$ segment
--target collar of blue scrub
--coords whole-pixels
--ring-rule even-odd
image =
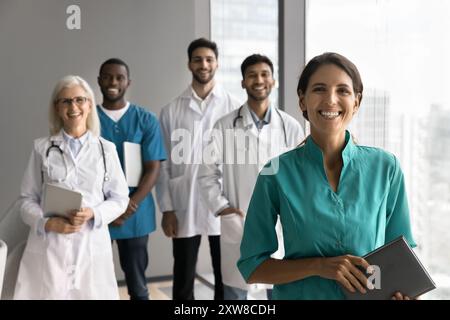
[[[346,166],[351,160],[355,156],[356,147],[351,136],[350,132],[346,129],[345,138],[345,146],[342,152],[343,165]],[[315,162],[319,162],[323,165],[323,156],[322,151],[318,145],[314,141],[310,135],[306,141],[305,147],[307,153]]]

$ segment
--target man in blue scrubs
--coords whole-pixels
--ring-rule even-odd
[[[115,58],[105,61],[101,66],[98,81],[103,97],[103,104],[97,106],[101,125],[101,136],[115,143],[123,169],[124,163],[124,154],[123,145],[124,141],[140,144],[143,164],[143,174],[137,187],[129,187],[129,193],[130,201],[125,212],[110,225],[110,231],[111,239],[117,241],[121,267],[124,272],[129,294],[131,300],[145,300],[149,298],[145,274],[148,263],[148,254],[147,249],[148,235],[155,230],[155,206],[151,191],[157,180],[160,168],[160,162],[165,160],[166,156],[159,123],[154,114],[139,106],[129,103],[125,98],[125,94],[131,82],[129,75],[129,66],[121,60]]]

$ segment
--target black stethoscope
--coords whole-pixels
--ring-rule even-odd
[[[288,146],[287,137],[286,131],[285,124],[284,120],[280,112],[277,108],[272,108],[275,109],[281,119],[284,136],[285,145],[286,147]],[[236,128],[236,123],[239,119],[243,120],[243,116],[241,114],[242,109],[244,106],[243,104],[239,109],[237,115],[233,120],[233,129]]]
[[[60,145],[55,143],[55,141],[51,141],[51,145],[47,148],[46,152],[47,166],[47,173],[50,179],[52,179],[51,176],[50,170],[49,155],[51,150],[56,149],[61,156],[62,157],[65,169],[65,178],[63,179],[53,179],[59,182],[62,182],[66,180],[68,175],[68,167],[63,151],[60,146]],[[110,181],[109,180],[109,174],[107,170],[105,153],[103,144],[99,138],[99,140],[100,144],[104,169],[104,182]]]

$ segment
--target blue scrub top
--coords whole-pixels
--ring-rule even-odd
[[[101,136],[115,144],[123,170],[124,167],[123,150],[123,142],[127,141],[141,144],[141,149],[143,162],[158,160],[162,161],[166,159],[166,154],[160,126],[158,120],[154,114],[137,105],[130,104],[129,108],[119,121],[115,122],[103,112],[99,106],[97,109],[101,124]],[[137,211],[119,227],[109,226],[110,234],[112,239],[125,239],[143,236],[150,233],[156,229],[155,216],[155,206],[152,194],[151,192],[140,203]],[[129,188],[130,195],[138,188]]]
[[[322,151],[309,136],[305,145],[279,156],[279,171],[272,175],[259,175],[247,213],[241,247],[241,257],[238,263],[238,267],[244,278],[248,279],[254,270],[273,253],[277,250],[278,244],[275,229],[278,213],[282,223],[285,251],[285,259],[294,259],[316,257],[330,257],[348,254],[362,256],[401,235],[405,237],[412,247],[416,246],[412,236],[408,207],[403,175],[398,160],[391,154],[376,148],[355,145],[350,137],[350,133],[346,131],[346,145],[342,153],[343,165],[337,193],[331,189],[324,170]],[[274,286],[273,299],[346,299],[337,281],[314,276],[293,282]]]

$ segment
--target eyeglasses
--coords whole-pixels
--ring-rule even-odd
[[[85,104],[88,99],[87,97],[79,96],[78,97],[70,98],[61,98],[56,100],[55,103],[63,106],[68,107],[72,105],[72,103],[75,103],[76,106],[80,107],[84,104]]]

